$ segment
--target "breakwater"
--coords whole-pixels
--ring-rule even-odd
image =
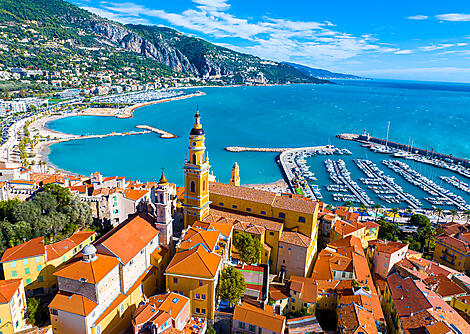
[[[436,152],[432,149],[430,150],[416,147],[409,145],[399,143],[371,136],[367,134],[360,135],[356,134],[340,134],[335,137],[340,139],[357,141],[363,143],[377,144],[382,145],[386,145],[390,148],[398,149],[409,152],[415,154],[421,155],[428,158],[433,158],[443,160],[457,164],[458,164],[464,167],[470,167],[470,160],[456,157],[451,154],[445,154]]]
[[[160,134],[160,138],[170,139],[173,138],[178,138],[178,136],[163,130],[147,125],[137,125],[136,128],[148,130],[158,134]]]

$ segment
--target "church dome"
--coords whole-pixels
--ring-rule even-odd
[[[82,255],[87,256],[91,256],[95,255],[97,250],[96,249],[93,245],[89,244],[88,244],[81,250]]]

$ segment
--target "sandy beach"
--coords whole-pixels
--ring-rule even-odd
[[[69,173],[68,171],[61,170],[50,162],[48,158],[50,151],[49,146],[58,142],[116,135],[130,135],[134,133],[114,133],[106,135],[83,136],[67,134],[50,129],[47,125],[48,123],[65,117],[84,116],[99,116],[123,118],[128,118],[133,117],[133,112],[138,108],[150,105],[205,95],[204,92],[198,92],[181,96],[143,103],[135,104],[126,108],[122,111],[116,108],[89,108],[79,112],[57,115],[49,115],[38,119],[34,121],[29,125],[29,129],[32,136],[38,135],[42,138],[49,138],[49,141],[41,141],[34,147],[32,152],[35,156],[30,160],[34,160],[34,168],[42,172],[52,172],[59,171]],[[177,136],[166,131],[146,125],[139,125],[138,128],[145,131],[136,131],[136,134],[144,134],[153,132],[159,134],[161,138],[169,139],[170,138],[177,138]],[[45,166],[39,167],[39,161],[46,162]]]
[[[245,187],[254,188],[256,189],[269,191],[277,193],[290,193],[289,187],[287,183],[282,179],[279,180],[272,183],[262,184],[250,184],[242,185]]]

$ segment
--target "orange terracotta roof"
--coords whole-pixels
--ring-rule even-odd
[[[269,288],[269,292],[270,298],[277,301],[280,300],[289,298],[289,294],[288,293],[284,287],[280,287],[275,285],[270,285]]]
[[[280,232],[283,228],[283,224],[281,220],[275,218],[261,217],[256,216],[245,213],[235,211],[227,209],[215,208],[210,208],[209,216],[203,220],[208,221],[225,222],[234,224],[238,221],[252,223],[256,225],[263,226],[266,230]]]
[[[372,334],[378,333],[378,331],[373,314],[363,307],[353,303],[348,305],[342,306],[339,309],[339,314],[338,325],[341,330],[340,332],[344,334],[353,334],[357,333]]]
[[[299,297],[303,302],[312,303],[316,303],[317,299],[317,286],[312,278],[309,278],[297,276],[290,276],[290,289],[299,293]]]
[[[66,312],[83,316],[87,316],[98,306],[96,303],[85,297],[80,295],[67,293],[60,291],[55,295],[52,301],[49,305],[49,308],[60,310]]]
[[[134,314],[132,322],[137,325],[141,325],[150,322],[159,327],[167,320],[170,318],[177,318],[182,309],[189,303],[189,298],[182,295],[171,292],[163,294],[157,295],[148,298],[148,301],[138,307]],[[161,315],[166,314],[163,321]]]
[[[377,244],[376,247],[377,251],[379,251],[381,253],[393,254],[394,253],[403,250],[408,247],[408,244],[395,242],[388,242],[384,244]]]
[[[354,222],[347,222],[340,220],[339,220],[333,225],[332,230],[343,236],[346,236],[355,232],[361,229],[364,229],[364,225],[360,223]]]
[[[6,249],[0,261],[0,263],[5,262],[13,261],[26,258],[43,255],[45,254],[45,246],[44,237],[37,237],[39,238],[32,239],[21,244],[17,246]]]
[[[253,224],[254,223],[241,222],[237,222],[235,223],[234,224],[234,229],[240,231],[246,232],[251,234],[260,235],[264,235],[266,229],[262,226]]]
[[[92,236],[97,234],[96,232],[90,231],[77,231],[68,238],[52,244],[46,245],[47,261],[53,260],[62,256],[88,239]]]
[[[96,260],[88,262],[83,261],[83,256],[80,254],[70,260],[71,261],[55,272],[54,275],[56,276],[68,278],[74,280],[81,280],[89,283],[96,284],[102,279],[119,264],[119,260],[115,257],[102,254],[96,254]]]
[[[363,222],[364,225],[366,229],[370,229],[378,227],[380,227],[380,225],[374,222],[370,221],[365,221],[367,222]]]
[[[132,200],[136,201],[143,197],[149,193],[149,190],[128,189],[127,189],[125,189],[124,192],[124,197]]]
[[[287,210],[294,211],[300,213],[311,214],[313,215],[318,205],[318,203],[308,199],[302,197],[302,198],[292,196],[286,196],[282,195],[276,197],[273,203],[273,207],[283,210]]]
[[[179,246],[180,249],[190,249],[200,244],[204,246],[208,251],[212,252],[217,244],[218,240],[219,240],[220,232],[216,230],[206,230],[198,228],[190,227],[187,231],[183,236],[181,242]]]
[[[75,185],[77,186],[72,186],[68,187],[69,190],[73,192],[74,191],[76,191],[80,193],[87,193],[87,189],[88,189],[87,185]]]
[[[20,277],[19,279],[1,280],[0,281],[0,304],[6,303],[10,302],[16,291],[17,291],[21,284],[22,280]]]
[[[285,328],[286,318],[284,317],[251,305],[246,303],[242,304],[236,305],[233,315],[233,319],[257,326],[276,333],[283,333]]]
[[[215,182],[209,182],[209,193],[245,200],[252,201],[259,203],[267,204],[272,205],[274,200],[277,195],[276,193],[257,189],[240,186],[236,186]]]
[[[399,316],[405,316],[431,308],[432,306],[424,295],[417,286],[415,281],[408,277],[403,279],[397,272],[387,277],[387,282]]]
[[[441,242],[442,244],[447,245],[462,252],[466,254],[470,253],[470,244],[467,242],[458,239],[452,236],[445,235],[441,235],[436,238],[438,242]]]
[[[59,175],[53,175],[50,177],[42,180],[42,184],[45,185],[53,183],[65,184],[66,180],[65,178]]]
[[[312,243],[312,239],[302,234],[297,232],[283,231],[281,235],[280,242],[284,242],[290,244],[296,245],[297,246],[304,247],[308,248],[311,244]]]
[[[196,221],[193,225],[193,227],[201,228],[207,230],[215,230],[219,231],[222,235],[228,238],[231,235],[233,227],[233,224],[229,222],[213,222],[209,220],[209,217],[206,217],[206,221]]]
[[[221,257],[216,254],[208,252],[201,244],[193,248],[176,253],[169,264],[166,270],[166,274],[173,274],[207,278],[214,278],[221,262]]]
[[[129,218],[102,237],[96,243],[104,246],[108,250],[114,254],[125,264],[135,257],[145,246],[159,234],[158,230],[152,226],[153,218],[143,213],[138,214]]]
[[[447,277],[441,274],[434,276],[430,276],[423,281],[427,286],[432,287],[433,292],[434,291],[443,298],[466,294],[465,290],[451,280]]]
[[[151,255],[152,256],[158,261],[164,257],[168,252],[168,250],[165,246],[161,245],[158,247],[157,247]]]

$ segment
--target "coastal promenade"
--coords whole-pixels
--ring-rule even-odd
[[[231,152],[275,152],[279,153],[280,152],[284,152],[292,150],[296,150],[293,148],[257,148],[243,147],[233,146],[231,147],[225,147],[225,150]]]

